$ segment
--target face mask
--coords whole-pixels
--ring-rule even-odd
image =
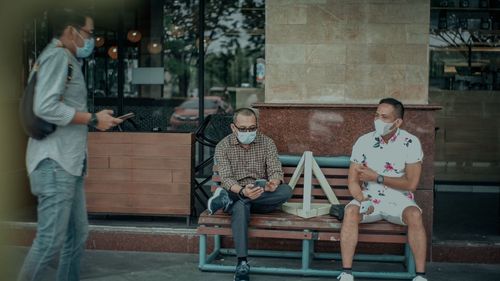
[[[75,42],[76,50],[76,57],[81,58],[85,58],[89,57],[92,53],[95,45],[95,42],[93,38],[88,38],[86,39],[77,32],[78,35],[82,38],[84,42],[84,46],[82,47],[78,47]]]
[[[237,133],[237,137],[240,143],[245,144],[249,144],[253,142],[255,140],[257,131],[252,131],[254,132],[239,132]]]
[[[80,47],[77,46],[76,51],[76,57],[81,58],[85,58],[89,57],[92,53],[94,48],[94,45],[95,43],[93,38],[88,38],[90,39],[84,39],[84,46],[80,48]]]
[[[376,133],[380,136],[384,136],[388,134],[391,130],[391,127],[395,124],[393,123],[386,123],[379,119],[378,119],[374,121],[374,125]]]

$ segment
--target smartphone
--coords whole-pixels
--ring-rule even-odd
[[[129,113],[128,113],[124,115],[117,117],[115,117],[123,120],[124,120],[134,117],[135,117],[135,113],[131,112]]]
[[[263,179],[258,179],[257,181],[256,179],[255,186],[256,186],[264,188],[266,186],[267,182],[267,180]]]

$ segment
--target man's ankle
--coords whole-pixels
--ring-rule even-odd
[[[351,274],[352,276],[352,267],[343,267],[342,270],[342,272],[344,272],[348,274]]]
[[[247,262],[247,257],[238,257],[238,263],[236,264],[240,265],[243,261],[246,262]]]

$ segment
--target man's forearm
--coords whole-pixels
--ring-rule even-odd
[[[91,113],[85,112],[76,112],[71,122],[73,124],[80,124],[84,125],[88,124],[91,118]]]
[[[416,190],[417,186],[417,185],[411,182],[406,176],[400,177],[390,177],[384,176],[384,185],[385,185],[394,189],[406,191],[410,191],[414,192]]]
[[[242,186],[238,184],[233,184],[235,185],[231,185],[228,189],[230,191],[237,194],[240,192],[243,187]]]
[[[349,183],[348,188],[351,194],[354,199],[360,202],[364,200],[364,196],[362,192],[361,186],[357,183]]]

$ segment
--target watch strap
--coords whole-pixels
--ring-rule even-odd
[[[88,123],[88,125],[93,127],[97,127],[98,123],[98,119],[96,113],[91,113],[91,117]]]

